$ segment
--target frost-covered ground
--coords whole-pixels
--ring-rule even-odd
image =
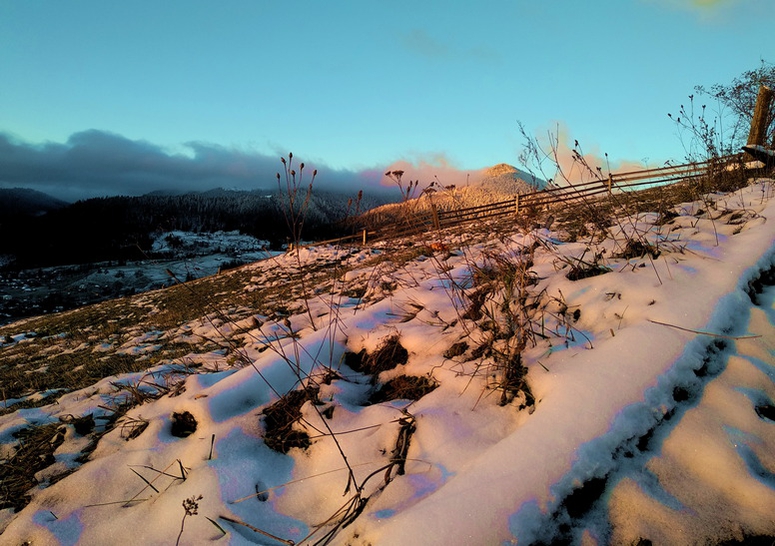
[[[61,422],[52,464],[39,472],[30,503],[18,513],[0,511],[3,544],[208,544],[283,544],[420,545],[541,543],[631,544],[643,539],[657,544],[712,543],[775,534],[775,289],[766,287],[775,266],[775,204],[771,180],[759,180],[742,190],[675,207],[676,217],[647,213],[618,220],[603,238],[594,233],[574,241],[562,230],[516,228],[477,239],[451,234],[441,241],[430,235],[415,254],[398,259],[387,247],[354,251],[330,247],[306,249],[249,265],[254,278],[241,289],[250,294],[292,282],[310,298],[288,298],[283,312],[210,310],[208,315],[167,331],[139,331],[113,348],[140,358],[166,344],[209,338],[220,347],[208,352],[194,352],[143,372],[110,378],[61,396],[55,404],[0,415],[0,432],[6,461],[13,459],[18,432],[32,425]],[[343,271],[323,285],[311,286],[299,265],[334,264]],[[124,404],[129,409],[103,434],[106,420]],[[22,324],[4,348],[28,341]],[[592,270],[602,274],[569,281],[568,272]],[[395,387],[408,375],[419,388]],[[77,427],[90,414],[97,427]],[[93,345],[94,359],[108,348]]]

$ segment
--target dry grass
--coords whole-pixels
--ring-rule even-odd
[[[30,499],[29,490],[39,484],[34,474],[54,463],[54,451],[64,442],[64,430],[62,425],[58,423],[51,423],[40,426],[34,426],[23,429],[13,435],[19,442],[11,456],[0,463],[0,509],[12,508],[17,512],[29,503]]]

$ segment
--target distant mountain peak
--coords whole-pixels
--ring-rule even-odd
[[[520,171],[515,167],[506,163],[500,163],[484,170],[483,175],[485,177],[495,177],[505,175],[519,175]]]
[[[480,171],[479,179],[475,184],[476,187],[489,191],[502,194],[519,194],[530,193],[542,187],[542,181],[535,180],[533,176],[513,166],[506,163],[500,163]]]

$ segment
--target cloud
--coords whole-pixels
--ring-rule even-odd
[[[716,8],[725,5],[733,5],[736,0],[691,0],[691,4],[699,8]]]
[[[466,171],[457,167],[451,159],[442,153],[434,153],[430,154],[422,154],[406,160],[399,160],[392,163],[384,172],[399,170],[404,172],[402,179],[405,188],[410,181],[416,181],[421,191],[435,181],[445,186],[454,185],[462,188],[468,183],[470,178],[480,172],[476,170]],[[395,188],[398,192],[396,183],[388,177],[383,174],[381,180],[382,186]]]
[[[409,50],[422,56],[430,58],[441,58],[449,56],[451,52],[449,47],[431,37],[426,31],[419,29],[413,29],[401,37],[402,44]]]
[[[496,62],[500,59],[499,53],[493,49],[479,44],[469,48],[455,48],[431,36],[427,31],[420,29],[413,29],[400,36],[400,42],[408,51],[425,58],[433,60],[466,60]]]
[[[539,145],[546,155],[540,167],[534,163],[527,166],[536,176],[554,180],[558,184],[562,185],[568,182],[575,184],[589,181],[608,176],[609,172],[624,172],[643,169],[656,166],[647,164],[648,160],[633,160],[627,159],[611,160],[597,143],[580,142],[573,138],[569,129],[564,123],[558,122],[553,128],[540,132],[534,137]]]
[[[664,5],[674,9],[679,9],[696,13],[703,19],[714,19],[722,12],[726,13],[731,8],[739,4],[744,0],[645,0],[648,2]]]
[[[251,151],[238,150],[204,142],[189,142],[184,145],[189,154],[172,153],[157,145],[143,140],[132,140],[116,134],[95,129],[72,134],[65,143],[30,144],[0,132],[0,188],[22,187],[35,189],[68,201],[100,196],[139,195],[159,190],[180,192],[201,191],[217,188],[248,190],[274,188],[276,184],[276,173],[283,168],[278,157]],[[307,164],[307,172],[318,169],[317,187],[322,189],[352,191],[380,189],[379,178],[373,171],[330,170],[323,164],[315,165]]]

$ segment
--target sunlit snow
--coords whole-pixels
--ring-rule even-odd
[[[41,474],[29,505],[16,515],[10,508],[0,512],[3,544],[175,544],[184,522],[180,544],[314,544],[329,538],[331,544],[370,545],[531,544],[556,540],[592,544],[632,544],[643,538],[658,544],[702,543],[775,533],[775,424],[763,411],[775,398],[775,289],[766,287],[752,304],[753,281],[775,266],[775,204],[771,180],[760,180],[733,194],[715,195],[717,217],[697,213],[708,204],[684,203],[672,223],[659,226],[657,214],[640,214],[611,229],[614,237],[594,244],[608,273],[571,282],[565,257],[582,257],[590,245],[544,228],[467,244],[462,236],[449,236],[442,252],[419,254],[404,263],[391,262],[389,247],[354,250],[331,247],[305,248],[299,256],[306,265],[335,261],[353,268],[311,298],[307,313],[301,301],[288,301],[288,316],[268,318],[257,308],[252,317],[233,324],[217,313],[168,332],[139,332],[119,350],[139,358],[166,342],[204,337],[223,341],[224,350],[193,354],[144,372],[106,379],[90,387],[63,395],[52,405],[0,415],[0,434],[6,458],[17,441],[11,434],[33,423],[68,422],[66,416],[106,417],[117,382],[152,390],[182,380],[181,388],[129,409],[122,422],[103,436],[86,463],[76,462],[87,441],[69,424],[52,466]],[[516,260],[528,248],[534,248],[531,294],[543,297],[543,332],[521,353],[535,404],[520,409],[519,397],[504,406],[487,357],[469,357],[482,331],[464,316],[477,281],[473,271],[495,257]],[[316,382],[319,406],[306,402],[294,427],[307,433],[311,445],[282,453],[267,446],[263,410],[299,384],[299,377]],[[345,365],[346,353],[373,353],[394,334],[409,354],[405,363],[371,377]],[[371,391],[399,375],[427,377],[439,386],[418,399],[366,404]],[[296,271],[296,257],[291,253],[252,264],[256,277],[244,290],[261,290],[267,272]],[[658,257],[615,258],[635,232],[660,249]],[[388,469],[399,435],[413,425],[403,473]],[[183,438],[171,435],[172,415],[188,412],[198,421],[195,433]],[[198,497],[198,513],[184,518],[183,500]],[[461,354],[443,356],[456,343],[467,340],[472,346]],[[343,526],[340,517],[351,502],[363,502]],[[75,471],[50,485],[48,479],[65,469]],[[26,332],[19,331],[9,342],[23,343]],[[237,357],[227,340],[240,340]],[[135,436],[130,433],[142,421],[147,427]],[[376,255],[386,260],[361,265]]]

